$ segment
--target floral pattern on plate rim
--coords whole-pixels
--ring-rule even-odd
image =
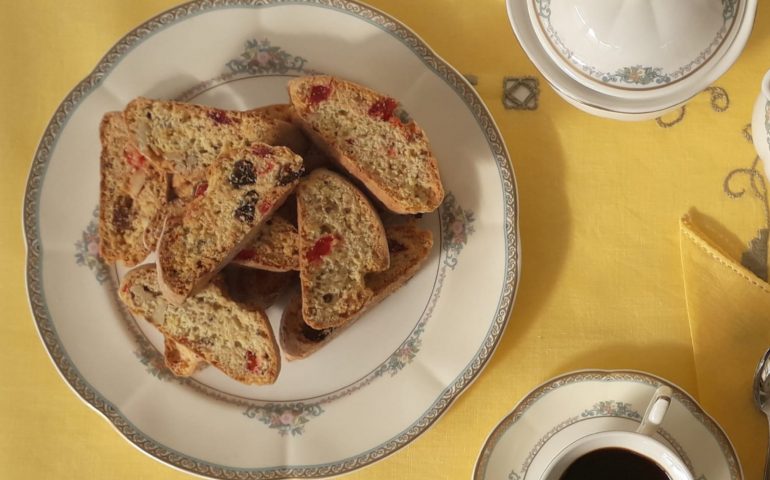
[[[251,76],[276,75],[311,75],[321,73],[313,69],[305,68],[308,60],[300,56],[292,54],[278,46],[274,46],[270,40],[266,38],[259,39],[253,38],[245,42],[243,51],[239,57],[229,60],[225,66],[228,71],[219,76],[198,84],[178,95],[174,100],[181,101],[190,101],[207,90],[236,78],[245,78]]]
[[[90,221],[88,225],[83,231],[80,238],[75,243],[75,260],[77,265],[85,266],[92,270],[98,283],[102,284],[109,279],[109,272],[105,264],[101,259],[99,255],[99,240],[98,223],[99,213],[98,206],[93,210],[93,215],[94,219]]]
[[[473,222],[476,220],[473,212],[469,210],[464,210],[457,202],[455,195],[449,191],[445,196],[444,200],[441,206],[441,226],[442,242],[443,248],[447,253],[444,263],[452,269],[456,268],[458,255],[466,244],[469,236],[474,232]]]
[[[619,68],[614,72],[605,72],[591,65],[586,64],[575,57],[573,52],[563,41],[551,22],[551,0],[532,0],[539,24],[555,51],[565,60],[577,68],[576,72],[593,80],[605,84],[619,86],[623,85],[648,87],[646,88],[632,88],[636,90],[645,90],[663,86],[683,80],[688,77],[711,59],[716,52],[723,44],[735,23],[740,0],[722,0],[722,15],[723,23],[712,40],[694,59],[670,72],[666,72],[660,67],[637,65]]]

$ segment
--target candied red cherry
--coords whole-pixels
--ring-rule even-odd
[[[398,105],[397,101],[389,97],[385,97],[378,100],[372,105],[368,111],[368,116],[385,121],[389,121],[392,117]]]
[[[202,182],[197,184],[194,191],[194,195],[195,197],[199,197],[205,194],[208,188],[208,182],[204,181]]]
[[[260,144],[258,144],[251,147],[252,152],[256,155],[262,157],[264,157],[272,154],[272,150],[267,146]]]
[[[219,124],[225,124],[225,125],[233,123],[232,119],[225,111],[216,110],[208,112],[208,117],[212,119],[215,122]]]
[[[248,370],[252,372],[256,372],[259,368],[261,363],[258,357],[251,351],[246,351],[247,362],[246,366]]]
[[[238,260],[250,260],[255,258],[257,253],[256,250],[252,249],[246,249],[242,250],[237,254],[235,258]]]
[[[311,88],[308,100],[311,105],[316,105],[319,103],[328,99],[331,93],[332,89],[330,85],[313,85]]]
[[[306,259],[311,263],[319,260],[330,253],[334,242],[334,236],[330,235],[324,235],[316,241],[309,251],[306,254]]]

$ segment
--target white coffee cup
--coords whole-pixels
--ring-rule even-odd
[[[541,477],[541,480],[558,480],[576,460],[594,451],[610,448],[626,450],[657,465],[671,480],[694,480],[687,467],[675,452],[652,436],[658,429],[661,424],[671,402],[672,390],[666,386],[658,388],[648,406],[641,424],[636,432],[622,431],[608,431],[592,434],[577,440],[566,447],[552,460]]]

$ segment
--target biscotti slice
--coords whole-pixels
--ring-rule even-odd
[[[169,337],[165,337],[164,342],[164,360],[166,365],[175,376],[182,377],[188,377],[192,375],[201,368],[206,365],[206,362],[194,352],[194,351]]]
[[[230,111],[197,105],[171,101],[153,100],[140,97],[130,102],[124,111],[127,127],[138,149],[152,160],[162,169],[180,177],[174,181],[180,183],[182,179],[194,185],[205,177],[208,169],[222,153],[228,150],[244,148],[259,143],[288,146],[297,153],[303,154],[309,144],[300,131],[290,123],[271,118],[257,111]]]
[[[233,379],[244,383],[257,385],[274,383],[280,371],[280,356],[270,324],[263,311],[248,309],[229,299],[224,293],[218,281],[213,282],[178,306],[167,302],[161,293],[157,280],[156,266],[150,264],[137,267],[126,274],[121,283],[118,296],[131,312],[146,319],[168,338],[183,345]]]
[[[276,302],[278,298],[288,287],[296,274],[292,272],[274,272],[243,267],[231,264],[222,269],[222,277],[229,298],[250,310],[265,310]],[[206,362],[193,351],[170,338],[166,337],[164,353],[166,366],[177,376],[183,377],[190,376],[204,366]]]
[[[366,197],[349,182],[339,175],[324,169],[317,169],[303,180],[297,188],[298,229],[300,241],[300,275],[303,304],[303,317],[308,324],[317,329],[321,329],[345,325],[371,298],[374,293],[365,285],[364,278],[367,273],[385,270],[389,264],[388,248],[384,230],[380,219]]]
[[[347,324],[341,327],[318,330],[307,325],[301,315],[301,295],[295,295],[289,302],[283,313],[280,329],[280,346],[287,359],[292,360],[306,357],[328,343],[369,310],[404,284],[415,275],[429,255],[433,244],[431,231],[421,229],[412,224],[385,227],[390,255],[390,266],[386,271],[369,274],[366,278],[366,284],[373,292],[372,298]]]
[[[130,267],[140,262],[154,249],[163,219],[163,211],[166,204],[168,186],[166,175],[154,168],[147,159],[129,144],[127,130],[120,112],[110,112],[103,117],[100,127],[100,138],[102,147],[100,161],[100,191],[99,242],[100,256],[108,263],[120,261]]]
[[[302,155],[304,161],[305,169],[308,173],[318,168],[328,168],[334,165],[333,161],[327,152],[314,144]]]
[[[280,120],[287,122],[292,122],[292,113],[293,107],[289,104],[273,104],[249,110],[251,112],[255,112],[263,115],[269,118]]]
[[[239,266],[231,263],[222,270],[222,276],[227,289],[228,296],[235,301],[247,308],[265,310],[274,304],[281,295],[297,277],[297,272],[275,272]]]
[[[299,269],[298,235],[296,227],[281,217],[276,215],[266,221],[253,241],[235,256],[233,263],[248,267],[276,272],[285,272]]]
[[[167,217],[157,250],[159,279],[162,290],[167,299],[177,304],[206,285],[211,277],[228,263],[235,255],[252,242],[260,227],[285,200],[295,187],[303,170],[301,158],[286,147],[274,147],[263,144],[254,144],[250,148],[226,152],[211,166],[205,189],[201,188],[194,199],[186,205],[181,215]]]
[[[187,177],[179,175],[172,176],[172,188],[174,195],[184,202],[194,198],[196,191],[200,190],[205,185],[205,181],[198,178],[190,179]],[[292,112],[293,108],[288,104],[274,104],[243,112],[250,114],[258,114],[268,119],[279,120],[288,123],[292,123]],[[311,145],[307,145],[303,142],[293,142],[293,147],[297,148],[298,153],[302,153],[303,159],[305,159],[305,169],[307,170],[307,156],[317,152],[317,148]]]
[[[417,124],[409,118],[396,100],[357,84],[329,76],[309,76],[291,80],[288,86],[289,94],[295,113],[295,120],[316,143],[321,146],[352,175],[361,181],[384,206],[397,213],[410,214],[431,212],[441,204],[444,194],[437,163],[425,134]]]

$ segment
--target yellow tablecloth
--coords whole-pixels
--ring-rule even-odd
[[[697,372],[688,312],[680,251],[679,218],[688,211],[719,224],[733,236],[722,248],[738,262],[759,230],[767,227],[766,196],[735,193],[749,186],[745,170],[753,168],[755,153],[744,135],[760,80],[770,63],[770,9],[761,4],[753,35],[741,59],[715,86],[661,122],[623,123],[591,117],[567,105],[548,87],[518,45],[508,23],[503,0],[371,0],[371,4],[401,19],[459,71],[476,77],[477,87],[503,132],[518,179],[524,272],[511,322],[497,352],[483,374],[437,425],[408,447],[381,462],[348,476],[361,479],[422,478],[468,478],[485,436],[527,391],[556,374],[580,368],[635,368],[666,377],[698,397],[723,375],[751,375],[751,371]],[[141,454],[73,394],[57,374],[38,338],[26,301],[21,212],[26,176],[39,137],[60,101],[118,39],[140,22],[175,4],[175,0],[80,0],[74,1],[34,0],[4,3],[0,9],[0,275],[0,297],[3,301],[0,360],[0,479],[190,478]],[[738,392],[740,418],[724,408],[716,408],[717,419],[727,427],[741,422],[757,422],[755,429],[727,428],[737,445],[747,479],[758,478],[765,446],[763,417],[752,410],[748,392]],[[538,108],[532,110],[506,109],[502,100],[504,77],[539,78]],[[752,249],[767,266],[767,238],[759,238]]]

